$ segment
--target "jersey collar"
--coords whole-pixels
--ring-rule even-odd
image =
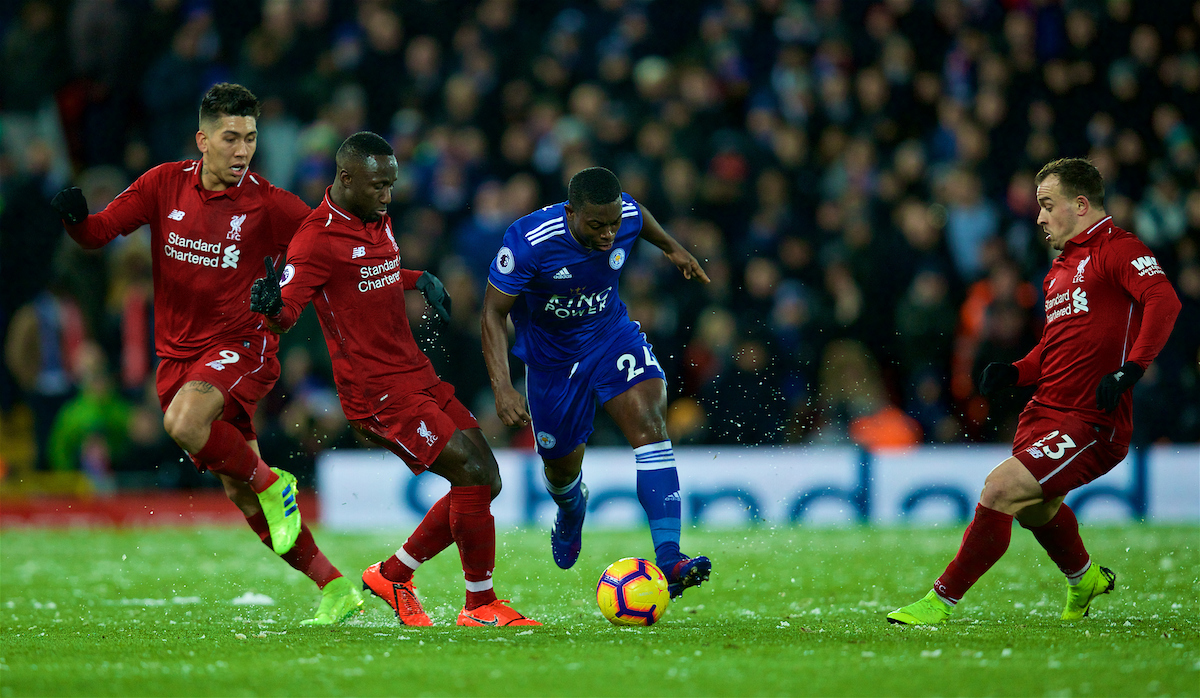
[[[203,165],[203,160],[195,160],[193,168],[195,180],[194,185],[201,194],[203,200],[208,200],[224,196],[232,200],[236,200],[239,197],[242,190],[242,186],[250,172],[248,166],[243,173],[237,184],[220,191],[209,190],[204,187],[201,177]]]
[[[332,202],[331,193],[331,186],[327,186],[324,197],[324,203],[331,211],[332,218],[339,219],[344,223],[356,228],[365,229],[366,225],[363,221],[353,214],[340,208]]]
[[[1093,240],[1100,236],[1098,234],[1107,224],[1108,230],[1111,230],[1112,215],[1109,215],[1099,221],[1087,230],[1068,241],[1068,244],[1084,245],[1088,244]]]

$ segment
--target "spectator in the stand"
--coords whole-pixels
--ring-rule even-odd
[[[321,201],[336,148],[349,134],[372,127],[390,141],[401,164],[391,207],[405,264],[440,269],[475,251],[476,221],[497,184],[510,221],[565,195],[565,183],[577,169],[610,162],[630,193],[657,213],[665,228],[698,251],[713,282],[691,289],[654,264],[630,299],[669,372],[692,370],[670,354],[697,342],[705,307],[739,310],[762,258],[775,263],[780,280],[758,327],[775,349],[773,379],[795,407],[798,382],[815,374],[828,335],[860,337],[879,363],[888,392],[914,405],[932,379],[905,366],[900,306],[920,269],[944,267],[947,302],[984,318],[974,284],[1013,259],[1018,279],[1039,278],[1049,262],[1033,223],[1032,172],[1059,155],[1088,155],[1106,177],[1108,213],[1143,236],[1173,282],[1189,262],[1179,216],[1199,190],[1196,123],[1200,123],[1200,24],[1192,2],[866,2],[593,3],[544,11],[540,4],[495,0],[393,3],[273,0],[234,14],[205,3],[149,2],[137,12],[115,0],[75,3],[23,0],[5,28],[2,91],[0,169],[5,205],[0,221],[4,231],[39,229],[40,205],[70,174],[105,162],[124,167],[129,180],[184,147],[169,124],[180,89],[191,95],[230,72],[264,98],[258,171],[313,205]],[[42,289],[57,238],[50,235],[1,236],[0,305],[9,314]],[[116,267],[111,251],[104,256],[69,255],[85,324],[100,333]],[[984,404],[969,385],[969,355],[933,368],[969,439],[979,439]],[[819,322],[795,327],[801,297]],[[0,380],[0,403],[22,398],[8,379]],[[788,438],[809,439],[814,435],[793,415]],[[1022,307],[1030,324],[1042,315],[1037,301]],[[805,293],[783,292],[785,279],[804,283]],[[1178,430],[1188,411],[1163,415]],[[1200,410],[1195,391],[1179,398]]]
[[[107,360],[99,346],[92,342],[85,342],[76,356],[76,369],[80,377],[80,393],[63,405],[56,418],[48,441],[49,461],[54,471],[77,471],[85,474],[97,490],[104,491],[112,487],[113,463],[124,459],[130,447],[129,433],[131,406],[117,391],[106,365]]]
[[[77,356],[88,335],[77,302],[66,290],[65,278],[55,277],[46,290],[16,310],[6,331],[5,363],[23,394],[34,416],[34,438],[37,449],[37,466],[44,469],[50,466],[48,446],[50,434],[57,413],[73,395],[78,383],[76,371]]]
[[[785,419],[788,414],[788,406],[773,380],[774,362],[767,344],[757,333],[744,333],[733,347],[731,362],[700,393],[700,403],[704,408],[707,424],[707,443],[735,445],[759,445],[781,443],[785,440]]]

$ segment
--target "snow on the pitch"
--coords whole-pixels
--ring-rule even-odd
[[[275,604],[274,599],[264,594],[248,591],[238,597],[231,600],[230,603],[237,605],[270,606]]]

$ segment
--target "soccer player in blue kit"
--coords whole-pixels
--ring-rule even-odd
[[[618,178],[608,169],[593,166],[574,175],[568,185],[568,201],[544,207],[511,224],[490,270],[481,321],[483,350],[499,418],[510,427],[533,425],[549,493],[559,507],[551,537],[552,554],[558,567],[569,570],[579,557],[588,493],[581,476],[586,439],[591,435],[597,398],[634,448],[638,498],[648,517],[657,563],[667,578],[672,599],[709,578],[712,564],[706,556],[688,557],[680,551],[681,507],[679,480],[665,423],[666,379],[639,324],[631,320],[617,290],[621,271],[639,236],[659,248],[686,278],[710,281],[697,260],[621,187]],[[517,333],[513,353],[526,363],[528,404],[511,383],[508,358],[507,319],[511,315]]]

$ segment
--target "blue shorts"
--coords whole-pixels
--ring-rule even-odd
[[[592,432],[597,401],[602,404],[625,392],[638,383],[654,378],[665,379],[665,375],[654,356],[651,346],[637,324],[630,323],[630,330],[602,350],[584,356],[575,365],[552,371],[543,371],[527,366],[527,397],[539,455],[545,459],[561,458],[571,453],[576,447],[585,442]]]

